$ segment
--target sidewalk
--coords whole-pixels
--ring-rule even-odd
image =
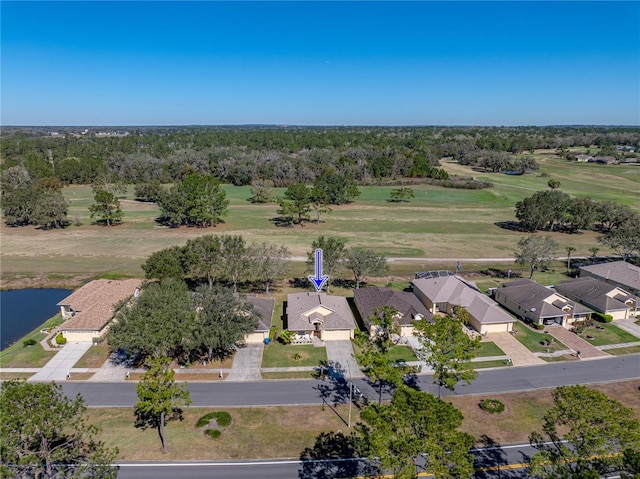
[[[608,357],[610,355],[598,349],[574,333],[569,331],[560,325],[554,326],[547,326],[546,330],[555,338],[577,353],[580,352],[579,359],[587,359],[603,357]]]

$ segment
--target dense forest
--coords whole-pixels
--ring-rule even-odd
[[[65,127],[3,128],[0,155],[3,185],[14,185],[52,176],[64,184],[92,184],[101,179],[136,184],[153,182],[174,183],[193,173],[212,175],[224,183],[248,185],[260,180],[269,180],[275,186],[286,187],[299,182],[308,184],[327,171],[351,178],[359,184],[386,184],[417,181],[427,181],[454,187],[484,187],[468,179],[450,178],[439,166],[439,158],[451,157],[463,164],[470,164],[492,171],[531,171],[537,168],[535,160],[527,155],[540,148],[563,150],[576,146],[597,147],[597,152],[623,158],[637,153],[617,151],[616,144],[640,149],[640,129],[629,127],[515,127],[508,128],[442,127],[211,127],[103,128],[85,129]]]

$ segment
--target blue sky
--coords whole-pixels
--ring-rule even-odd
[[[103,125],[272,124],[325,125],[498,125],[605,124],[640,125],[640,3],[636,2],[230,2],[11,2],[1,1],[1,125]]]

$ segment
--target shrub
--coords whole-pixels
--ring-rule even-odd
[[[207,426],[214,417],[217,414],[212,412],[205,415],[198,419],[198,420],[195,427],[200,428]]]
[[[277,332],[277,330],[275,326],[273,326],[270,328],[269,337],[270,341],[272,341],[275,339]]]
[[[534,328],[536,328],[538,330],[543,330],[545,326],[543,325],[545,324],[539,324],[535,323],[537,324],[533,324]]]
[[[613,321],[613,316],[608,314],[602,314],[598,312],[594,312],[593,314],[592,312],[592,317],[598,321],[604,323],[609,323]]]
[[[63,345],[67,343],[67,339],[64,337],[62,333],[58,333],[58,334],[55,339],[56,344],[61,345]]]
[[[296,334],[291,331],[287,330],[283,330],[280,334],[279,336],[279,340],[284,344],[290,344]]]
[[[222,427],[227,427],[231,424],[231,420],[232,420],[231,416],[228,412],[224,411],[220,411],[216,413],[215,414],[215,415],[218,425]]]
[[[213,439],[217,439],[221,437],[221,431],[217,429],[207,429],[205,432],[206,435]]]
[[[496,399],[484,399],[479,402],[479,407],[485,411],[491,413],[501,413],[505,411],[505,406],[500,400]]]
[[[37,342],[35,339],[31,338],[24,341],[23,342],[23,347],[28,347],[37,344]]]

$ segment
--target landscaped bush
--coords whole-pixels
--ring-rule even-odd
[[[28,347],[37,344],[37,342],[35,339],[31,338],[24,341],[23,342],[23,347]]]
[[[210,421],[215,417],[216,413],[212,412],[205,415],[198,419],[196,426],[197,428],[201,428],[206,426],[209,425]]]
[[[56,344],[61,345],[63,345],[67,343],[67,339],[64,337],[62,333],[58,333],[58,334],[55,339]]]
[[[224,411],[220,411],[215,413],[214,412],[218,425],[222,427],[227,427],[231,424],[231,420],[232,420],[231,416],[228,412]]]
[[[295,333],[291,331],[287,330],[283,330],[280,334],[279,336],[279,340],[284,344],[290,344],[293,339],[295,335]]]
[[[505,409],[505,405],[500,401],[496,399],[484,399],[479,402],[479,407],[485,411],[491,413],[502,413]]]
[[[269,337],[270,341],[272,341],[275,339],[277,332],[277,330],[275,326],[273,326],[270,328]]]
[[[217,439],[221,437],[221,431],[217,429],[207,429],[205,432],[206,435],[213,439]]]
[[[218,426],[223,427],[227,427],[231,424],[232,418],[228,412],[224,411],[219,411],[215,412],[210,412],[199,418],[196,424],[196,428],[200,428],[209,426],[210,422],[215,419]]]
[[[545,324],[539,324],[535,323],[537,324],[533,324],[533,327],[538,330],[543,330],[545,326],[543,325]]]
[[[605,323],[609,323],[613,321],[613,316],[608,314],[602,314],[598,312],[594,312],[593,314],[592,312],[592,318],[595,319],[600,322]]]

